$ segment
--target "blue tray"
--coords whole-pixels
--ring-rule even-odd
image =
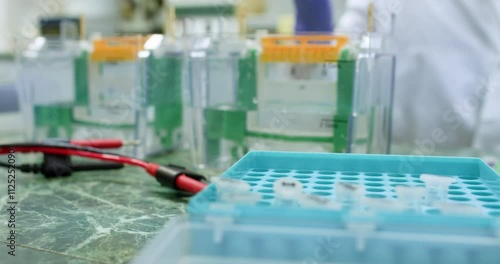
[[[373,155],[273,152],[250,152],[223,174],[223,178],[240,179],[251,185],[250,192],[262,194],[261,199],[254,204],[241,204],[220,202],[216,185],[211,185],[190,200],[188,207],[188,218],[173,224],[164,230],[135,263],[159,263],[169,257],[173,263],[381,263],[389,264],[410,263],[420,264],[425,263],[441,264],[454,263],[472,264],[477,263],[500,264],[500,176],[480,159],[467,158]],[[353,183],[364,186],[366,197],[388,201],[398,200],[394,188],[399,185],[420,186],[426,185],[420,179],[420,174],[433,174],[453,177],[456,181],[448,188],[448,203],[468,205],[478,210],[473,215],[449,214],[431,206],[422,206],[421,211],[373,211],[359,214],[349,203],[343,203],[341,209],[311,208],[296,206],[276,206],[273,185],[276,180],[283,178],[293,178],[303,183],[303,192],[336,201],[335,183]]]
[[[434,174],[454,177],[457,181],[449,186],[448,201],[476,206],[484,213],[482,218],[489,219],[500,216],[500,178],[496,172],[480,159],[472,158],[382,155],[348,154],[299,153],[287,152],[250,152],[223,174],[223,178],[241,179],[249,183],[252,187],[252,191],[262,193],[262,200],[255,206],[241,206],[235,205],[235,213],[242,214],[241,210],[248,210],[255,209],[255,217],[265,211],[265,207],[272,207],[274,201],[273,183],[278,179],[287,177],[299,180],[303,185],[305,193],[335,199],[334,184],[339,182],[359,184],[365,187],[367,197],[391,200],[396,200],[395,186],[401,185],[426,187],[420,179],[420,174]],[[193,198],[188,207],[189,213],[194,215],[211,213],[210,204],[216,202],[217,189],[212,185]],[[425,208],[424,215],[440,216],[440,212],[435,208]],[[305,210],[302,208],[279,208],[286,210]],[[276,211],[277,207],[273,207],[271,211]]]

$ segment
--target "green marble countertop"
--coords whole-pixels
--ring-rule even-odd
[[[16,216],[16,256],[8,255],[7,239],[9,230],[7,223],[9,215],[7,203],[7,171],[0,168],[4,180],[0,181],[0,203],[2,207],[0,214],[0,241],[4,244],[0,248],[0,263],[125,263],[133,259],[146,244],[151,239],[159,232],[168,221],[184,213],[188,197],[162,186],[139,168],[128,167],[122,170],[79,173],[75,173],[71,177],[48,180],[42,176],[16,172],[16,198],[18,202]],[[187,166],[187,154],[182,152],[164,156],[153,161],[163,164],[170,163]]]

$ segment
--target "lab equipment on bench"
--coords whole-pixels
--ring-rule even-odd
[[[154,121],[151,128],[148,130],[149,138],[156,139],[147,147],[150,149],[155,149],[155,145],[161,149],[166,150],[172,149],[181,146],[183,141],[183,108],[182,104],[183,100],[183,86],[185,79],[183,54],[183,41],[169,37],[157,35],[158,39],[155,41],[160,41],[161,44],[151,51],[147,60],[147,65],[146,82],[148,94],[148,112],[154,112]]]
[[[179,106],[180,102],[176,102],[175,98],[179,93],[172,82],[174,88],[170,91],[172,74],[177,74],[176,78],[180,78],[180,71],[166,72],[176,68],[175,61],[169,61],[169,58],[158,58],[151,53],[160,46],[163,39],[162,35],[138,36],[125,36],[94,39],[93,48],[88,57],[88,85],[78,95],[73,118],[75,131],[73,135],[74,139],[89,138],[106,138],[115,137],[125,140],[138,140],[142,143],[133,148],[129,148],[127,154],[138,157],[143,157],[174,148],[179,141],[176,130],[180,128],[181,113]]]
[[[193,38],[186,57],[188,80],[188,99],[186,105],[190,112],[187,124],[193,126],[188,136],[193,152],[193,160],[196,165],[220,168],[227,168],[249,150],[317,151],[322,152],[386,153],[390,152],[394,56],[384,51],[382,36],[366,34],[360,36],[332,35],[271,36],[263,35],[253,38],[233,38],[226,36]]]
[[[104,151],[103,149],[112,148],[120,148],[127,143],[119,139],[64,140],[56,139],[51,139],[40,143],[22,143],[0,144],[0,155],[4,154],[9,156],[9,160],[5,162],[0,161],[0,167],[11,169],[17,168],[22,172],[42,173],[46,178],[65,177],[71,176],[73,172],[81,171],[100,170],[120,169],[127,165],[139,167],[152,176],[163,186],[194,194],[200,191],[206,187],[206,179],[204,176],[191,171],[183,167],[174,165],[161,165],[122,155]],[[44,158],[42,164],[21,164],[16,166],[11,163],[12,157],[18,153],[43,153]],[[103,161],[108,161],[105,163],[83,163],[75,164],[71,162],[71,156],[76,156]]]
[[[82,39],[84,35],[84,17],[77,18],[63,17],[52,17],[50,18],[41,18],[39,24],[41,35],[33,40],[25,47],[16,54],[19,74],[17,83],[24,123],[24,136],[26,141],[38,141],[48,138],[72,138],[72,114],[78,93],[81,89],[85,89],[86,81],[86,56],[88,47]]]
[[[0,54],[0,93],[2,96],[0,99],[0,123],[5,125],[0,126],[0,142],[7,140],[16,140],[20,141],[23,139],[22,134],[22,117],[20,111],[18,96],[15,87],[18,72],[16,70],[15,59],[12,54]]]
[[[25,128],[25,140],[30,141],[37,141],[47,138],[72,138],[72,114],[77,92],[85,82],[86,76],[82,76],[84,69],[86,52],[84,46],[80,41],[70,40],[53,40],[38,36],[19,57],[19,74],[18,87]]]
[[[167,11],[167,34],[172,37],[177,37],[201,34],[213,34],[211,35],[246,33],[246,21],[247,13],[243,1],[233,0],[218,1],[204,0],[172,0],[168,2]]]
[[[187,138],[192,152],[191,156],[194,164],[201,167],[206,166],[214,168],[221,168],[230,166],[235,160],[246,152],[245,137],[247,111],[255,110],[256,74],[256,65],[257,47],[255,42],[251,39],[244,39],[237,36],[227,36],[212,37],[203,35],[189,38],[189,43],[187,48],[186,63],[187,72],[185,109],[186,113],[188,132]]]
[[[393,264],[402,263],[434,263],[438,264],[455,263],[467,264],[480,263],[496,264],[500,262],[500,176],[480,159],[472,158],[352,154],[324,153],[266,152],[250,152],[225,172],[218,181],[225,181],[224,187],[219,183],[210,185],[191,199],[187,207],[188,215],[172,222],[151,241],[133,263],[204,263],[375,263]],[[443,183],[443,178],[453,178],[442,200],[426,203],[429,188],[434,189],[437,181]],[[223,194],[236,191],[261,195],[261,200],[252,203],[217,199]]]

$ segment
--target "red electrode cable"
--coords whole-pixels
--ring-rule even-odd
[[[88,139],[84,140],[71,140],[68,142],[72,145],[97,148],[102,149],[113,149],[120,148],[127,145],[135,145],[139,144],[139,141],[124,141],[120,139]]]
[[[62,148],[44,147],[14,147],[15,151],[23,153],[35,152],[39,152],[51,154],[66,155],[79,156],[89,158],[121,163],[126,164],[138,166],[147,169],[149,163],[137,159],[115,155],[105,154],[99,153],[89,152],[82,150],[66,149]],[[5,154],[9,153],[9,149],[5,148],[0,148],[0,154]]]
[[[19,147],[0,148],[0,154],[8,154],[10,149],[13,149],[17,152],[25,153],[34,152],[40,152],[50,154],[63,155],[78,156],[82,157],[102,160],[137,166],[141,167],[146,170],[147,173],[154,177],[166,177],[175,178],[172,183],[177,188],[192,193],[196,193],[205,188],[207,184],[196,180],[189,177],[184,174],[178,175],[165,175],[164,168],[157,164],[147,162],[134,158],[104,153],[92,152],[83,150],[69,149],[62,147],[50,147],[52,146],[42,147],[37,146],[31,147],[21,146]]]
[[[186,176],[187,175],[181,174],[183,175],[178,176],[176,180],[176,185],[181,189],[187,192],[192,193],[197,193],[203,190],[207,185],[208,184],[198,181],[194,180]]]

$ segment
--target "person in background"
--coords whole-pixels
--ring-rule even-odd
[[[295,32],[298,34],[310,32],[319,33],[331,33],[334,28],[332,17],[332,9],[331,5],[330,0],[294,0],[296,8],[296,13]]]
[[[374,31],[390,35],[393,51],[397,58],[393,123],[393,151],[395,146],[406,146],[395,151],[406,154],[429,155],[443,154],[450,155],[494,155],[500,158],[500,1],[494,0],[475,1],[471,0],[374,0],[373,17]],[[340,18],[337,30],[341,32],[366,31],[368,22],[367,16],[371,0],[348,0],[346,13]]]

